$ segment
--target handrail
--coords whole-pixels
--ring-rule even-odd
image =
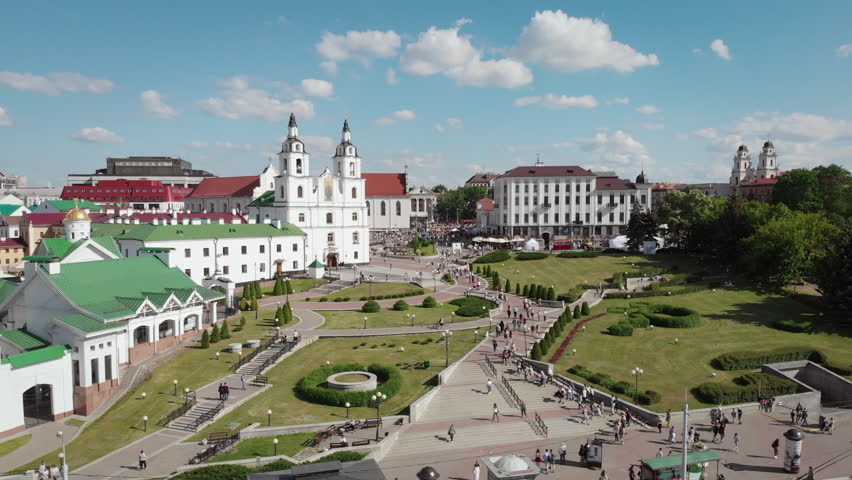
[[[195,419],[189,427],[196,432],[198,427],[207,421],[211,420],[223,410],[225,402],[224,400],[220,400],[214,408],[210,409]]]
[[[502,377],[502,382],[506,389],[508,391],[518,407],[520,407],[520,403],[522,403],[522,401],[518,395],[509,383],[505,376]]]
[[[167,425],[176,419],[183,416],[190,411],[196,402],[193,394],[192,399],[187,396],[187,401],[182,405],[170,413],[165,417],[158,422],[158,425]]]
[[[546,439],[548,436],[548,428],[547,426],[537,412],[535,412],[535,419],[534,421],[537,427],[540,429]]]
[[[271,347],[272,343],[274,339],[270,338],[268,339],[262,340],[259,346],[251,352],[242,358],[232,366],[232,370],[235,371],[239,369],[242,366],[250,362],[260,353]]]
[[[495,367],[488,356],[487,355],[485,356],[486,366],[491,373],[490,377],[491,376],[497,377],[497,371]]]
[[[230,446],[236,443],[240,440],[240,434],[238,432],[222,441],[211,445],[201,452],[192,457],[187,463],[191,465],[203,463],[216,455]]]

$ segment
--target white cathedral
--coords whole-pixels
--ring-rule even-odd
[[[752,167],[752,158],[746,145],[741,145],[738,149],[733,159],[734,163],[729,183],[733,190],[737,190],[742,184],[748,183],[760,179],[775,179],[779,174],[779,170],[776,152],[772,141],[766,141],[759,155],[759,162],[757,168]]]
[[[275,178],[274,201],[269,205],[249,207],[249,215],[259,218],[268,218],[297,226],[306,233],[305,266],[310,265],[316,260],[328,267],[335,267],[342,264],[358,264],[369,263],[369,224],[366,199],[366,180],[361,177],[361,159],[358,155],[357,147],[352,143],[348,120],[344,121],[341,143],[337,146],[333,159],[334,171],[326,168],[316,177],[310,176],[310,156],[299,136],[295,115],[291,114],[289,122],[288,135],[278,156],[281,174]]]

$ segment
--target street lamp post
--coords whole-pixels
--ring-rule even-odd
[[[286,298],[286,302],[289,303],[290,283],[290,278],[289,276],[285,276],[285,282]]]
[[[277,456],[277,453],[278,439],[276,438],[273,439],[274,451],[274,456]]]
[[[635,402],[637,406],[638,404],[638,397],[639,393],[638,386],[638,382],[639,376],[643,374],[645,372],[640,368],[636,367],[630,371],[635,378]]]
[[[345,403],[346,413],[346,418],[349,418],[349,409],[351,405],[349,402],[347,402]]]
[[[177,379],[174,379],[173,381],[174,391],[173,395],[176,396],[177,396],[177,389],[178,383],[179,383]]]
[[[270,409],[267,410],[268,422],[268,426],[271,426],[271,422],[272,410]]]
[[[377,418],[376,416],[377,421],[376,432],[376,442],[380,441],[379,434],[379,430],[381,421],[380,412],[380,406],[381,402],[386,400],[387,396],[380,392],[379,393],[372,395],[371,399],[375,404],[377,412]]]
[[[688,401],[687,397],[690,384],[696,382],[691,382],[684,385],[684,409],[683,414],[682,447],[682,470],[681,474],[682,478],[686,478],[687,470],[687,435]],[[702,378],[712,378],[716,376],[716,372],[712,372]]]
[[[524,351],[524,355],[527,356],[528,355],[527,336],[528,327],[525,325],[523,326],[524,340],[524,344],[525,348]]]
[[[372,297],[372,290],[373,276],[371,273],[368,278],[369,278],[369,295],[368,299],[370,300],[374,299]]]
[[[368,318],[366,315],[364,318],[364,329],[367,329],[367,322]]]
[[[445,367],[449,367],[449,350],[450,338],[452,335],[452,331],[448,330],[445,330],[444,334],[445,340],[445,358],[446,362]]]
[[[474,335],[475,343],[477,343],[477,340],[478,330],[474,330]]]
[[[65,458],[65,448],[64,435],[63,431],[57,431],[56,435],[61,441],[61,447],[62,449],[61,458],[66,459],[64,460],[67,464],[67,458]]]
[[[433,274],[433,292],[437,292],[437,275],[434,271]]]
[[[451,312],[451,324],[455,323],[454,322],[455,312]]]
[[[148,416],[147,415],[142,417],[144,425],[144,431],[147,432],[148,418]]]

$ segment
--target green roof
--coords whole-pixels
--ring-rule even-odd
[[[83,239],[73,242],[63,237],[57,238],[46,238],[42,240],[47,256],[52,256],[64,259],[74,251],[85,243],[87,239]],[[103,236],[97,236],[90,239],[116,256],[121,256],[119,248],[113,237]]]
[[[315,259],[309,266],[308,264],[308,268],[325,268],[325,264],[324,266],[322,263]]]
[[[105,323],[101,321],[82,314],[74,314],[56,318],[56,320],[64,323],[86,333],[90,333],[114,329],[123,327],[127,324],[123,322],[111,322]]]
[[[79,208],[88,209],[92,211],[100,211],[101,207],[93,202],[86,200],[81,200],[50,200],[46,202],[59,209],[62,212],[66,212],[76,207]]]
[[[274,190],[268,190],[252,201],[247,207],[268,207],[273,205],[275,196],[274,194]]]
[[[682,455],[673,455],[643,460],[643,463],[654,470],[660,470],[665,468],[678,467],[682,465]],[[689,453],[687,455],[687,463],[690,464],[703,463],[720,459],[719,455],[710,449],[702,451]]]
[[[32,256],[27,256],[23,257],[23,259],[31,262],[51,262],[60,258],[58,257],[46,255],[47,256],[42,256],[30,255]]]
[[[0,337],[25,351],[37,349],[45,346],[48,344],[41,339],[22,329],[10,330],[0,331]]]
[[[0,204],[0,216],[5,216],[12,215],[16,211],[24,206],[19,205],[9,204]]]
[[[142,247],[144,248],[140,248],[137,250],[143,252],[156,253],[166,253],[175,250],[174,248],[168,247]]]
[[[42,268],[48,279],[76,306],[103,319],[116,319],[135,315],[142,299],[149,298],[156,304],[168,296],[172,289],[188,289],[197,291],[205,300],[223,299],[224,295],[198,286],[178,268],[169,268],[154,256],[135,257],[67,264],[62,265],[60,274],[49,274]],[[137,304],[133,299],[140,300]]]
[[[0,303],[4,302],[11,294],[15,292],[20,283],[8,281],[9,280],[0,279]]]
[[[306,235],[302,230],[292,224],[283,224],[280,229],[270,224],[224,224],[212,223],[199,225],[163,225],[141,224],[136,225],[116,224],[93,224],[93,231],[99,235],[113,236],[117,239],[131,239],[145,242],[226,238],[258,238]]]
[[[48,361],[62,358],[65,354],[67,347],[63,345],[57,345],[9,356],[3,359],[0,363],[5,364],[10,364],[14,368],[20,368]]]

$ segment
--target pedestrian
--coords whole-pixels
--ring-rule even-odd
[[[741,424],[742,424],[743,411],[739,408],[737,408],[737,413],[738,423]]]
[[[658,419],[658,425],[657,423],[658,433],[659,433],[663,432],[662,431],[663,426],[662,419]]]
[[[713,443],[716,443],[716,437],[718,436],[719,432],[719,426],[718,424],[714,422],[712,429],[713,433],[713,440],[712,438]]]
[[[227,383],[225,383],[223,387],[224,395],[224,399],[227,400],[229,399],[230,391],[230,389]]]
[[[476,460],[473,470],[473,480],[479,480],[480,478],[480,470],[481,472],[480,464]]]
[[[240,378],[242,383],[242,390],[246,390],[246,375],[243,373],[242,373]]]
[[[609,480],[609,479],[605,471],[603,469],[599,477],[599,480]]]
[[[535,453],[534,460],[541,473],[541,469],[542,471],[541,465],[543,462],[543,458],[540,449],[537,449]]]
[[[567,446],[564,442],[559,446],[560,463],[564,465],[566,462]]]
[[[453,443],[455,434],[454,424],[451,424],[448,431],[449,442],[452,443]]]
[[[690,444],[694,443],[693,442],[695,432],[694,427],[695,426],[690,426],[688,433],[687,442]]]
[[[809,466],[808,472],[807,475],[806,480],[815,480],[815,474],[814,470],[812,466]]]
[[[614,443],[619,443],[620,441],[620,437],[619,435],[620,431],[619,426],[617,423],[613,425],[613,429]]]
[[[668,409],[667,413],[666,414],[666,427],[667,429],[671,427],[671,409]]]
[[[796,412],[795,410],[791,410],[790,414],[791,420],[791,425],[794,425],[796,422]]]
[[[780,444],[779,439],[776,438],[772,443],[771,446],[773,450],[773,458],[777,459],[778,457],[778,452]]]
[[[656,452],[656,458],[659,458],[664,456],[663,449],[661,447],[658,450],[657,454]]]
[[[673,426],[669,428],[668,437],[668,441],[671,443],[676,443],[676,431],[674,426]]]
[[[615,409],[616,399],[614,395],[612,395],[610,401],[610,409],[611,415],[615,415]]]
[[[733,453],[738,454],[739,452],[740,442],[740,438],[738,434],[738,432],[735,432],[733,443],[734,443],[733,452]]]
[[[732,408],[731,413],[731,418],[733,423],[736,423],[737,419],[737,410],[736,408]]]
[[[827,426],[826,429],[827,434],[832,435],[833,435],[834,425],[834,421],[832,416],[829,421]]]
[[[220,383],[217,390],[218,390],[219,398],[221,400],[222,400],[224,395],[223,385],[224,384]]]
[[[522,418],[526,418],[527,416],[527,414],[525,402],[521,402],[520,404],[521,416]]]
[[[487,394],[489,394],[491,393],[493,384],[491,379],[489,378],[487,381],[487,386],[486,384],[487,390]]]
[[[144,451],[145,450],[140,450],[138,457],[139,466],[139,470],[146,470],[147,468],[147,457]]]
[[[723,443],[724,441],[725,434],[726,430],[726,423],[722,423],[719,428],[720,439],[720,443]]]
[[[498,347],[498,343],[496,338],[494,338],[492,342],[493,350],[494,353],[496,353]]]
[[[636,473],[633,465],[631,465],[628,471],[628,480],[636,480]]]
[[[491,420],[492,422],[496,420],[499,424],[499,410],[496,403],[494,403],[493,406],[493,414]]]
[[[553,471],[554,473],[555,471],[554,460],[554,456],[552,450],[553,449],[547,449],[545,456],[546,460],[546,470],[548,473]]]

